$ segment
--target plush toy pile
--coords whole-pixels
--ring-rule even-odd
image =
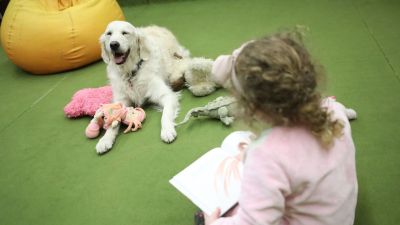
[[[88,138],[95,138],[99,135],[101,126],[102,128],[107,129],[110,127],[115,127],[121,122],[129,126],[124,130],[124,134],[130,131],[135,131],[142,127],[141,122],[143,122],[146,116],[144,110],[141,108],[126,107],[120,103],[112,103],[110,104],[105,104],[100,107],[87,127],[85,133]]]

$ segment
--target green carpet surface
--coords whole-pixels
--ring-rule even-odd
[[[0,49],[0,100],[4,103],[0,107],[0,225],[99,225],[103,224],[134,225],[193,225],[193,214],[197,209],[192,203],[168,183],[169,179],[208,150],[218,146],[226,135],[237,129],[244,129],[240,124],[228,127],[215,120],[197,118],[177,128],[178,139],[169,145],[160,140],[160,125],[161,113],[151,108],[146,109],[147,117],[142,129],[138,132],[119,135],[113,149],[101,157],[94,152],[98,139],[89,140],[83,135],[90,118],[69,119],[64,116],[63,109],[75,92],[83,88],[103,86],[107,84],[105,64],[100,61],[76,70],[47,76],[34,76],[14,66]],[[358,119],[351,124],[357,151],[357,169],[359,185],[359,194],[355,225],[395,225],[400,221],[400,197],[398,193],[400,182],[400,120],[398,115],[400,111],[400,0],[305,0],[301,1],[247,0],[189,0],[183,1],[151,2],[147,4],[130,4],[130,0],[121,2],[127,20],[137,26],[144,26],[154,24],[167,27],[193,55],[214,58],[221,54],[227,54],[247,40],[263,36],[281,29],[301,25],[307,26],[310,30],[306,37],[307,44],[314,56],[325,66],[327,75],[326,95],[335,95],[337,99],[358,112]],[[224,90],[219,90],[208,97],[194,97],[185,89],[182,93],[179,121],[190,108],[203,105],[218,96],[227,94]]]

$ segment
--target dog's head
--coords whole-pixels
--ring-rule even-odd
[[[101,50],[101,55],[103,59],[107,64],[112,62],[118,65],[123,65],[129,58],[142,57],[146,57],[147,51],[144,46],[144,41],[140,31],[131,24],[127,22],[123,21],[114,21],[109,23],[104,33],[100,37]]]

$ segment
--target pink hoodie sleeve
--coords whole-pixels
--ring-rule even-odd
[[[256,148],[249,151],[246,157],[246,164],[243,177],[241,196],[239,202],[239,210],[235,216],[231,217],[220,218],[211,225],[229,225],[233,224],[238,225],[281,225],[285,207],[285,196],[291,192],[288,177],[287,179],[286,171],[282,166],[277,163],[277,160],[273,160],[274,156],[268,152],[260,151]]]
[[[222,86],[224,85],[229,78],[232,70],[233,62],[233,56],[231,55],[221,55],[214,61],[212,69],[212,78],[214,82]]]
[[[250,41],[243,44],[238,48],[233,51],[231,55],[222,55],[216,58],[216,60],[214,61],[211,73],[212,75],[211,77],[214,82],[222,86],[230,79],[234,65],[236,59],[242,50],[248,43],[253,42],[251,41]]]

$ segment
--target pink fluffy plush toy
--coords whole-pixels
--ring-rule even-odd
[[[103,104],[112,103],[112,91],[110,86],[102,86],[104,87],[92,88],[87,88],[77,91],[73,96],[70,102],[64,107],[64,111],[65,115],[69,118],[74,118],[82,116],[94,116],[97,110]]]
[[[103,104],[95,113],[94,117],[86,128],[85,133],[88,138],[94,138],[98,136],[100,132],[100,128],[108,129],[110,126],[115,127],[121,122],[129,126],[127,128],[124,132],[125,133],[138,130],[142,126],[141,124],[146,116],[144,110],[141,108],[126,107],[120,103],[113,103],[111,104]]]

